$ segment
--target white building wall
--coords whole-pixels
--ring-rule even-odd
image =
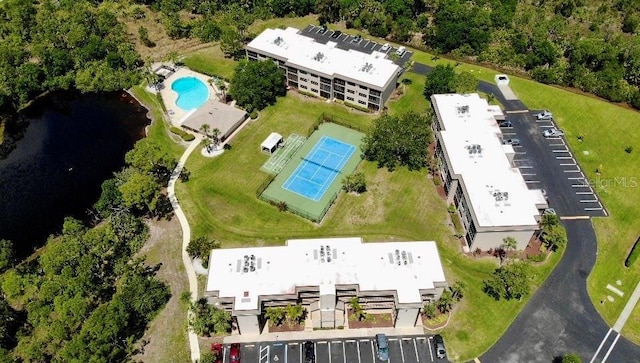
[[[472,251],[478,248],[484,251],[501,247],[505,238],[512,237],[516,239],[517,243],[517,250],[524,250],[535,232],[535,230],[520,231],[500,231],[484,232],[478,231],[470,247]]]

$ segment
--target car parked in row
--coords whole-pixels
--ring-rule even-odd
[[[436,334],[433,339],[434,346],[436,354],[437,359],[442,359],[446,358],[446,350],[442,336],[438,334]]]
[[[553,115],[550,111],[546,110],[544,110],[536,114],[535,115],[536,119],[539,120],[551,120],[553,119]]]
[[[211,345],[211,352],[213,353],[214,357],[214,363],[223,363],[223,355],[224,353],[222,344],[216,343],[215,343]]]
[[[499,127],[513,127],[512,122],[509,120],[503,120],[505,121],[501,121],[498,123]]]
[[[239,363],[241,362],[240,355],[240,344],[238,343],[234,343],[230,345],[230,349],[229,362],[232,363]]]
[[[377,350],[377,356],[378,360],[382,361],[386,361],[385,362],[389,360],[389,349],[388,340],[385,334],[377,334],[375,337],[375,343]]]
[[[554,127],[550,128],[549,128],[543,131],[543,136],[546,137],[559,137],[564,136],[564,132],[561,130]]]
[[[519,146],[520,144],[520,140],[515,138],[511,138],[513,139],[507,139],[503,140],[503,144],[506,145]]]
[[[305,358],[304,363],[315,363],[315,347],[313,342],[311,341],[306,341],[303,346],[304,348],[304,356]]]

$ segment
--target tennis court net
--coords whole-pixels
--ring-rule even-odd
[[[305,157],[301,157],[301,160],[308,162],[308,163],[316,165],[323,168],[334,172],[339,174],[342,172],[339,170],[334,169],[322,164],[306,158]]]

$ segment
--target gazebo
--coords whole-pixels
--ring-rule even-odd
[[[261,147],[261,151],[270,154],[271,154],[278,149],[277,148],[281,146],[284,142],[282,135],[279,134],[275,132],[273,132],[262,142]]]

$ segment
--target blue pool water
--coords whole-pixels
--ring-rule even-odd
[[[183,77],[173,82],[172,87],[171,85],[172,90],[179,94],[175,104],[182,110],[188,111],[196,109],[203,105],[209,99],[209,92],[205,83],[194,77]]]
[[[355,146],[348,144],[327,136],[323,136],[314,146],[313,149],[309,152],[283,185],[283,188],[290,191],[303,196],[314,201],[319,201],[333,182],[356,149]]]

